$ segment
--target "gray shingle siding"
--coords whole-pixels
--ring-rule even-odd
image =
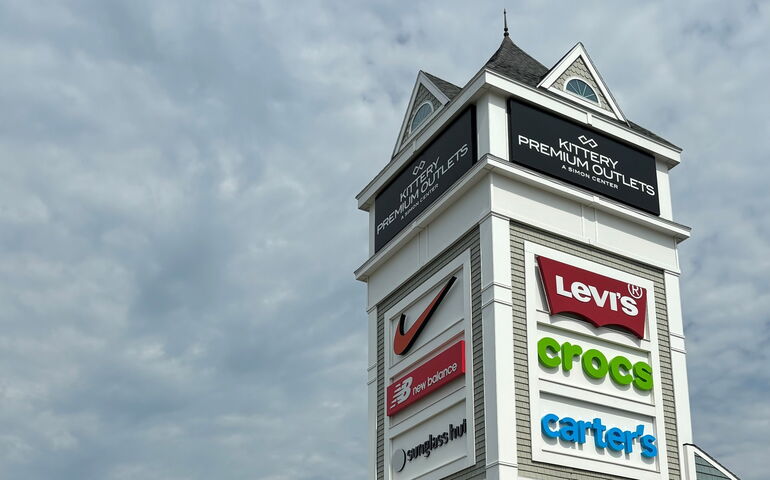
[[[433,75],[429,73],[422,71],[428,78],[432,82],[451,100],[461,91],[461,88],[447,81]]]
[[[731,480],[731,478],[723,473],[708,461],[696,453],[694,453],[695,464],[696,468],[696,480]]]
[[[660,367],[662,380],[663,404],[669,479],[681,479],[672,378],[670,345],[663,272],[660,270],[536,229],[511,221],[510,235],[514,337],[514,358],[517,452],[520,475],[535,479],[549,480],[556,479],[620,479],[621,477],[532,461],[532,447],[530,435],[530,417],[527,342],[526,304],[525,291],[524,242],[528,241],[549,247],[651,280],[654,284],[658,333],[660,348]]]
[[[481,273],[479,231],[475,228],[457,241],[428,265],[423,268],[377,305],[377,421],[376,464],[377,480],[383,479],[386,466],[384,455],[384,428],[385,408],[384,395],[385,389],[384,366],[385,341],[384,336],[384,313],[421,284],[465,250],[470,249],[471,255],[470,267],[471,273],[471,335],[473,340],[474,408],[476,451],[476,461],[474,465],[444,478],[455,480],[485,479],[485,446],[483,374],[483,357],[481,311]]]

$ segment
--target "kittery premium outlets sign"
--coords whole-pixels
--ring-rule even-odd
[[[404,169],[375,199],[375,251],[379,250],[393,238],[430,205],[434,202],[470,169],[476,160],[476,132],[475,109],[473,105],[457,118],[426,148],[409,163]]]
[[[656,215],[660,214],[655,158],[650,155],[591,130],[587,129],[526,104],[510,99],[508,103],[509,113],[510,153],[511,161]]]

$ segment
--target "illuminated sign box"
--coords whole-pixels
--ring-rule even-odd
[[[653,156],[604,135],[510,98],[508,102],[509,119],[510,161],[529,168],[656,215],[660,214],[655,160]]]
[[[476,162],[476,130],[475,107],[471,106],[457,118],[398,174],[375,198],[375,251],[379,250],[461,178]]]

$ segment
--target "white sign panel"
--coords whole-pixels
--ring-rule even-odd
[[[551,389],[557,389],[561,386],[574,389],[581,389],[588,393],[600,393],[609,397],[615,397],[648,406],[653,404],[653,393],[654,381],[651,375],[644,375],[651,370],[649,352],[608,342],[594,336],[589,336],[553,326],[540,324],[535,346],[538,350],[537,365],[540,381],[553,385]],[[600,362],[606,362],[606,374],[603,368],[597,370]]]
[[[464,401],[463,401],[396,435],[391,438],[390,472],[394,480],[425,478],[432,472],[446,472],[451,469],[458,470],[466,466],[465,460],[471,450],[473,440],[468,431],[468,423]]]
[[[532,452],[533,460],[644,480],[668,479],[665,443],[658,338],[655,317],[654,285],[652,281],[527,241],[525,248],[528,347]],[[568,308],[560,307],[561,313],[551,316],[544,278],[551,282],[552,294],[588,301],[598,299],[597,305],[611,305],[609,297],[613,293],[599,288],[591,289],[600,275],[608,281],[637,286],[645,291],[646,324],[643,338],[626,328],[602,324],[601,319],[587,318],[585,312],[599,309]],[[571,282],[584,290],[567,291],[567,281],[561,272],[590,277],[586,282]],[[548,272],[555,278],[544,277],[540,269],[545,264],[558,266],[565,270]]]
[[[436,480],[475,464],[475,429],[473,413],[473,364],[471,322],[470,251],[465,251],[411,292],[385,313],[385,387],[387,400],[384,430],[385,440],[385,480],[419,479],[424,480]]]
[[[533,438],[533,449],[537,448],[539,460],[582,468],[593,469],[596,463],[604,463],[616,466],[621,464],[626,470],[635,469],[634,478],[645,478],[640,471],[647,471],[657,478],[658,434],[652,417],[622,410],[615,409],[609,406],[542,392],[538,403],[539,411],[534,411],[532,421],[538,423],[537,428],[539,434]]]

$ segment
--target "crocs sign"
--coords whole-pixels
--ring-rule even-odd
[[[647,304],[647,292],[644,288],[595,273],[538,255],[537,260],[551,315],[562,313],[572,313],[588,321],[597,327],[612,326],[627,330],[639,338],[644,339]]]
[[[621,355],[610,358],[597,349],[585,349],[578,345],[568,342],[560,343],[552,337],[544,337],[539,340],[537,348],[539,363],[543,366],[550,369],[560,369],[566,373],[573,369],[573,363],[579,363],[585,375],[590,378],[597,380],[601,380],[608,376],[620,387],[632,384],[641,391],[650,391],[653,387],[653,369],[647,362],[641,361],[633,363],[627,358]]]

